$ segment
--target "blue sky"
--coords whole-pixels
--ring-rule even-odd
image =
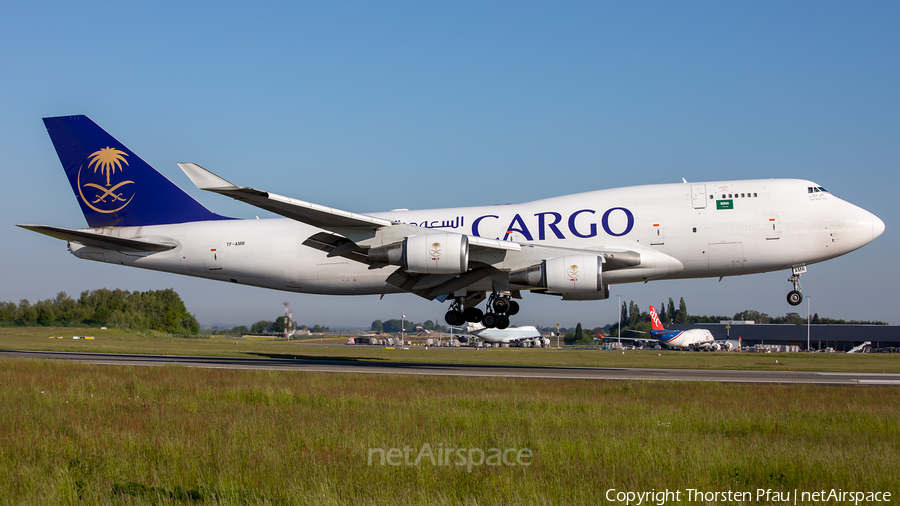
[[[810,268],[802,282],[819,315],[851,319],[879,319],[896,323],[897,237],[900,146],[900,5],[888,2],[814,2],[575,2],[569,3],[275,2],[264,5],[226,2],[76,3],[67,2],[15,3],[5,6],[0,21],[0,159],[6,195],[0,203],[4,241],[0,260],[0,300],[40,299],[102,287],[136,290],[175,288],[202,323],[246,324],[278,316],[287,300],[301,323],[358,326],[405,313],[417,322],[441,317],[446,307],[414,297],[331,297],[291,294],[82,261],[68,254],[64,243],[13,227],[17,223],[38,223],[77,228],[86,226],[41,121],[42,117],[85,113],[213,211],[236,217],[262,215],[260,210],[195,189],[174,163],[192,160],[238,183],[357,212],[519,202],[580,191],[648,183],[778,177],[808,178],[884,219],[886,233],[864,249]],[[613,286],[611,301],[574,303],[527,294],[517,324],[601,325],[616,319],[616,294],[645,306],[684,296],[691,313],[729,315],[748,308],[779,316],[793,309],[783,300],[789,288],[787,271],[743,277]]]

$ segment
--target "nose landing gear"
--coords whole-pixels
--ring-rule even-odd
[[[801,274],[807,271],[806,265],[792,268],[792,275],[788,280],[792,283],[793,289],[787,295],[787,301],[790,305],[795,306],[799,305],[803,301],[803,296],[801,292],[800,280]]]

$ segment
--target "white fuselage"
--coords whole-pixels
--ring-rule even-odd
[[[664,345],[671,348],[683,348],[702,347],[713,343],[715,340],[710,331],[705,329],[691,329],[682,331],[676,330],[654,331],[653,335]]]
[[[819,185],[805,180],[749,180],[706,183],[660,184],[588,192],[512,205],[374,213],[370,215],[421,227],[503,240],[583,250],[620,249],[640,252],[641,265],[602,273],[604,283],[611,284],[666,279],[730,276],[784,269],[834,258],[869,243],[884,231],[884,223],[872,214],[829,193],[811,190]],[[82,258],[287,291],[339,295],[396,293],[403,291],[385,281],[398,267],[376,268],[338,256],[328,258],[324,252],[301,244],[309,237],[323,230],[285,218],[258,220],[228,220],[152,226],[94,229],[105,234],[124,237],[163,238],[176,242],[177,248],[163,252],[127,254],[69,243],[73,254]],[[482,285],[469,286],[469,290],[491,290],[489,278]]]
[[[533,326],[510,327],[505,329],[491,328],[485,328],[483,325],[470,323],[467,331],[486,342],[495,344],[510,343],[527,340],[540,339],[542,334]]]

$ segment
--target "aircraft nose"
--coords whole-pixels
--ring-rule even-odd
[[[872,213],[873,233],[873,239],[877,238],[882,235],[885,230],[885,225],[883,221]]]

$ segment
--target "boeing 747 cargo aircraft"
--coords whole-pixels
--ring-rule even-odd
[[[864,246],[882,234],[886,225],[871,213],[837,197],[815,182],[795,179],[776,179],[660,184],[591,191],[512,205],[382,212],[358,214],[231,183],[194,163],[178,164],[196,186],[278,214],[284,218],[256,220],[231,219],[208,210],[84,115],[47,118],[43,120],[89,227],[75,230],[43,225],[19,225],[24,228],[67,241],[69,250],[78,258],[295,292],[335,295],[411,293],[450,304],[444,319],[451,325],[481,321],[486,327],[505,328],[519,309],[518,300],[525,291],[575,300],[606,300],[611,284],[658,280],[743,275],[784,269],[791,271],[790,305],[801,303],[799,278],[808,265],[830,259]]]

